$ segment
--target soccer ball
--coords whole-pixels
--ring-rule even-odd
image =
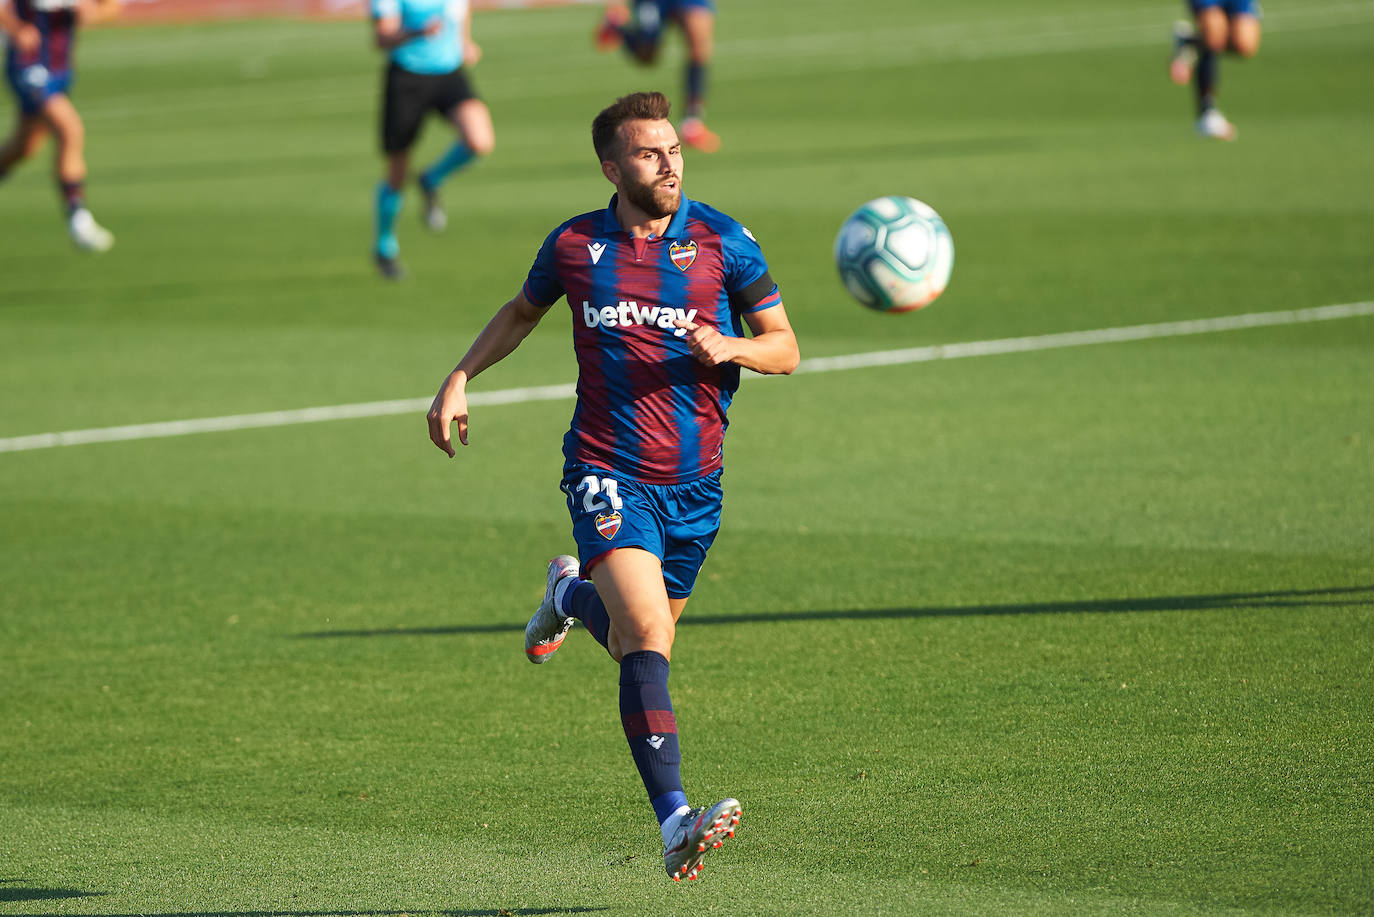
[[[923,202],[905,196],[886,196],[865,203],[845,220],[835,240],[834,255],[842,281],[852,296],[865,306],[878,311],[903,312],[919,309],[929,304],[946,289],[953,265],[953,244],[950,232],[935,210]]]

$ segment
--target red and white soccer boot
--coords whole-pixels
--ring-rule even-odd
[[[719,848],[729,838],[733,838],[740,822],[741,810],[739,802],[732,798],[727,798],[706,809],[692,809],[682,815],[670,841],[665,845],[664,862],[666,872],[675,881],[696,879],[704,867],[704,857],[709,850]]]
[[[549,561],[544,598],[530,619],[525,630],[525,652],[530,662],[540,664],[549,660],[560,647],[566,635],[575,623],[575,619],[558,614],[554,599],[556,587],[560,581],[568,577],[577,577],[580,572],[579,560],[569,555],[560,555]]]
[[[688,117],[682,121],[679,132],[680,139],[689,146],[706,153],[715,153],[720,149],[721,143],[719,136],[706,127],[701,118],[697,117]]]
[[[623,27],[629,22],[630,16],[629,10],[625,6],[613,3],[607,7],[602,21],[594,35],[594,44],[597,50],[604,53],[612,52],[621,47],[624,42]]]

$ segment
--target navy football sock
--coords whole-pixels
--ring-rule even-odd
[[[85,207],[84,188],[84,183],[80,181],[72,182],[59,180],[59,191],[64,201],[67,212],[69,216],[77,210]]]
[[[623,727],[632,755],[660,824],[687,803],[680,780],[680,757],[677,728],[668,691],[669,661],[660,654],[649,650],[626,654],[621,663],[620,690],[620,709]]]
[[[1199,55],[1194,78],[1199,116],[1215,106],[1214,98],[1215,91],[1218,80],[1218,56],[1204,46],[1199,48]]]
[[[687,99],[685,111],[687,117],[703,117],[706,87],[706,64],[688,62],[686,70],[686,95]]]
[[[587,581],[572,579],[564,591],[555,593],[555,608],[567,616],[575,618],[583,623],[588,631],[603,647],[607,647],[610,622],[605,606],[592,583]]]

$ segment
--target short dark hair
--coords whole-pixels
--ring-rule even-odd
[[[615,156],[619,128],[624,122],[632,120],[668,120],[670,110],[670,102],[662,92],[636,92],[620,98],[613,104],[602,110],[595,118],[592,124],[592,141],[600,161],[608,161]]]

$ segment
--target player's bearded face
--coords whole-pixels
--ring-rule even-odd
[[[682,195],[680,175],[670,174],[666,176],[656,176],[650,181],[641,181],[636,178],[627,178],[624,187],[624,192],[629,201],[652,218],[660,218],[670,216],[677,212],[681,204]]]

